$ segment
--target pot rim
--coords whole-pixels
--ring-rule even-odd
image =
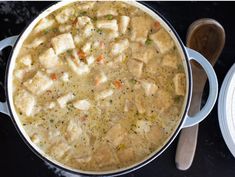
[[[22,31],[15,43],[8,58],[7,63],[5,75],[5,90],[6,100],[10,115],[12,121],[13,121],[14,125],[24,142],[39,158],[48,163],[60,169],[70,173],[78,175],[91,176],[97,176],[104,175],[117,176],[126,174],[132,172],[141,168],[151,162],[163,153],[166,149],[172,142],[178,134],[182,127],[189,109],[191,99],[192,91],[192,74],[191,67],[187,53],[185,47],[178,34],[173,27],[164,16],[155,9],[145,2],[132,1],[129,5],[138,4],[134,6],[146,12],[147,11],[142,9],[145,8],[151,11],[157,15],[166,26],[170,29],[170,33],[174,36],[178,43],[180,48],[182,49],[182,53],[184,57],[185,64],[185,71],[187,75],[188,82],[187,87],[187,98],[185,98],[184,109],[182,109],[181,118],[182,119],[178,122],[178,126],[172,134],[161,148],[156,150],[142,160],[130,166],[123,168],[114,170],[106,171],[84,171],[72,168],[67,166],[60,163],[56,160],[52,159],[48,155],[40,153],[37,149],[35,145],[29,141],[21,130],[18,124],[15,119],[10,102],[10,97],[8,89],[9,89],[9,85],[10,79],[9,80],[10,67],[12,59],[12,56],[18,43],[21,39],[21,37],[32,23],[35,20],[42,14],[44,13],[53,6],[56,6],[62,2],[53,3],[47,7],[43,10],[30,21]],[[73,3],[80,0],[73,0],[67,2],[64,6]],[[153,19],[154,17],[148,13]],[[56,8],[58,9],[62,7]]]

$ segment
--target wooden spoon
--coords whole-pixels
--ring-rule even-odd
[[[201,19],[197,20],[190,25],[188,29],[186,42],[186,46],[195,50],[199,52],[206,57],[213,67],[214,66],[220,55],[223,49],[225,41],[225,32],[222,26],[216,21],[212,19],[204,18],[206,19]],[[191,165],[193,161],[194,156],[197,142],[198,128],[199,125],[195,125],[195,126],[182,129],[178,142],[176,153],[175,160],[176,165],[179,170],[187,170]],[[190,108],[189,115],[193,115],[199,111],[201,106],[201,101],[204,88],[207,78],[206,74],[203,71],[200,65],[193,61],[192,65],[193,79],[193,94]]]

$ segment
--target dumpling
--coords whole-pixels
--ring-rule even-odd
[[[127,64],[129,72],[134,76],[138,78],[141,77],[142,73],[143,66],[143,62],[133,59],[130,59]]]
[[[32,93],[38,95],[42,94],[43,92],[47,90],[53,85],[53,81],[45,74],[40,71],[39,71],[33,76],[34,77],[24,82],[23,85]]]
[[[152,21],[148,19],[150,18],[143,17],[139,16],[141,17],[133,17],[131,21],[131,29],[132,27],[131,36],[131,40],[133,41],[140,42],[144,44],[147,38],[147,36],[152,24]]]
[[[174,44],[174,43],[171,38],[169,34],[163,29],[161,29],[155,33],[151,35],[150,34],[150,39],[153,40],[154,43],[160,52],[160,53],[164,53],[168,51],[172,48],[173,48]]]
[[[41,65],[47,69],[53,68],[57,66],[58,64],[58,58],[53,49],[51,48],[48,49],[43,53],[40,55],[39,56],[39,61]]]
[[[145,63],[146,65],[151,59],[156,58],[157,53],[156,52],[154,48],[147,48],[141,44],[139,43],[132,43],[130,46],[130,47],[132,51],[132,57]]]
[[[108,143],[104,143],[102,144],[97,148],[96,149],[94,153],[94,158],[97,163],[100,167],[106,167],[111,165],[115,165],[117,162],[113,152],[111,148]]]
[[[55,20],[53,19],[44,18],[40,20],[34,30],[35,32],[39,32],[47,29],[51,27],[55,24]]]
[[[75,10],[72,8],[66,8],[64,9],[59,13],[55,16],[55,18],[59,24],[60,23],[63,24],[68,21],[71,16],[75,13]]]
[[[21,112],[25,115],[28,116],[30,116],[33,112],[34,107],[36,103],[36,100],[34,96],[27,91],[23,89],[23,90],[20,91],[16,93],[15,99],[14,101],[15,105],[19,110]]]
[[[107,139],[109,143],[113,145],[115,147],[116,147],[121,144],[122,141],[126,135],[126,130],[120,125],[122,124],[117,124],[113,126],[107,133],[105,137],[105,139]]]
[[[113,19],[115,20],[98,20],[96,23],[96,27],[98,28],[110,30],[114,31],[118,31],[118,27],[117,20]]]
[[[73,106],[78,109],[84,111],[90,110],[89,109],[91,105],[89,101],[85,99],[83,100],[75,100],[77,101],[73,102]]]
[[[121,16],[120,18],[119,27],[119,31],[123,34],[125,34],[128,27],[130,21],[130,17],[126,16]]]
[[[181,73],[178,73],[178,75],[177,73],[173,79],[174,84],[175,88],[175,92],[177,96],[178,95],[184,96],[186,91],[185,89],[186,85],[186,79],[185,74]]]
[[[103,16],[110,15],[117,16],[118,14],[117,9],[115,9],[109,4],[104,4],[100,5],[100,6],[97,11],[97,17],[102,17]]]
[[[52,38],[51,42],[56,54],[58,55],[68,50],[72,49],[76,48],[75,47],[72,35],[69,33],[63,33],[65,34],[61,34],[53,38]]]
[[[174,54],[169,53],[169,54],[164,55],[163,59],[162,60],[162,65],[165,66],[170,67],[176,69],[177,69],[178,65],[178,63],[177,56]]]
[[[111,54],[114,55],[120,54],[124,52],[129,46],[129,42],[128,39],[124,39],[122,40],[121,40],[113,44],[111,51]]]

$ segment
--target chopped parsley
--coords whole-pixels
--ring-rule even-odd
[[[110,14],[105,17],[109,20],[112,20],[113,19],[113,15]]]
[[[150,45],[152,42],[152,40],[148,38],[145,42],[146,45]]]
[[[80,11],[80,15],[86,15],[88,13],[86,11],[82,11],[81,13]]]

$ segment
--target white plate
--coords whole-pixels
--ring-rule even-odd
[[[233,155],[235,158],[235,64],[234,64],[229,71],[226,76],[223,82],[220,93],[218,103],[218,113],[220,128],[224,139],[230,151]]]

